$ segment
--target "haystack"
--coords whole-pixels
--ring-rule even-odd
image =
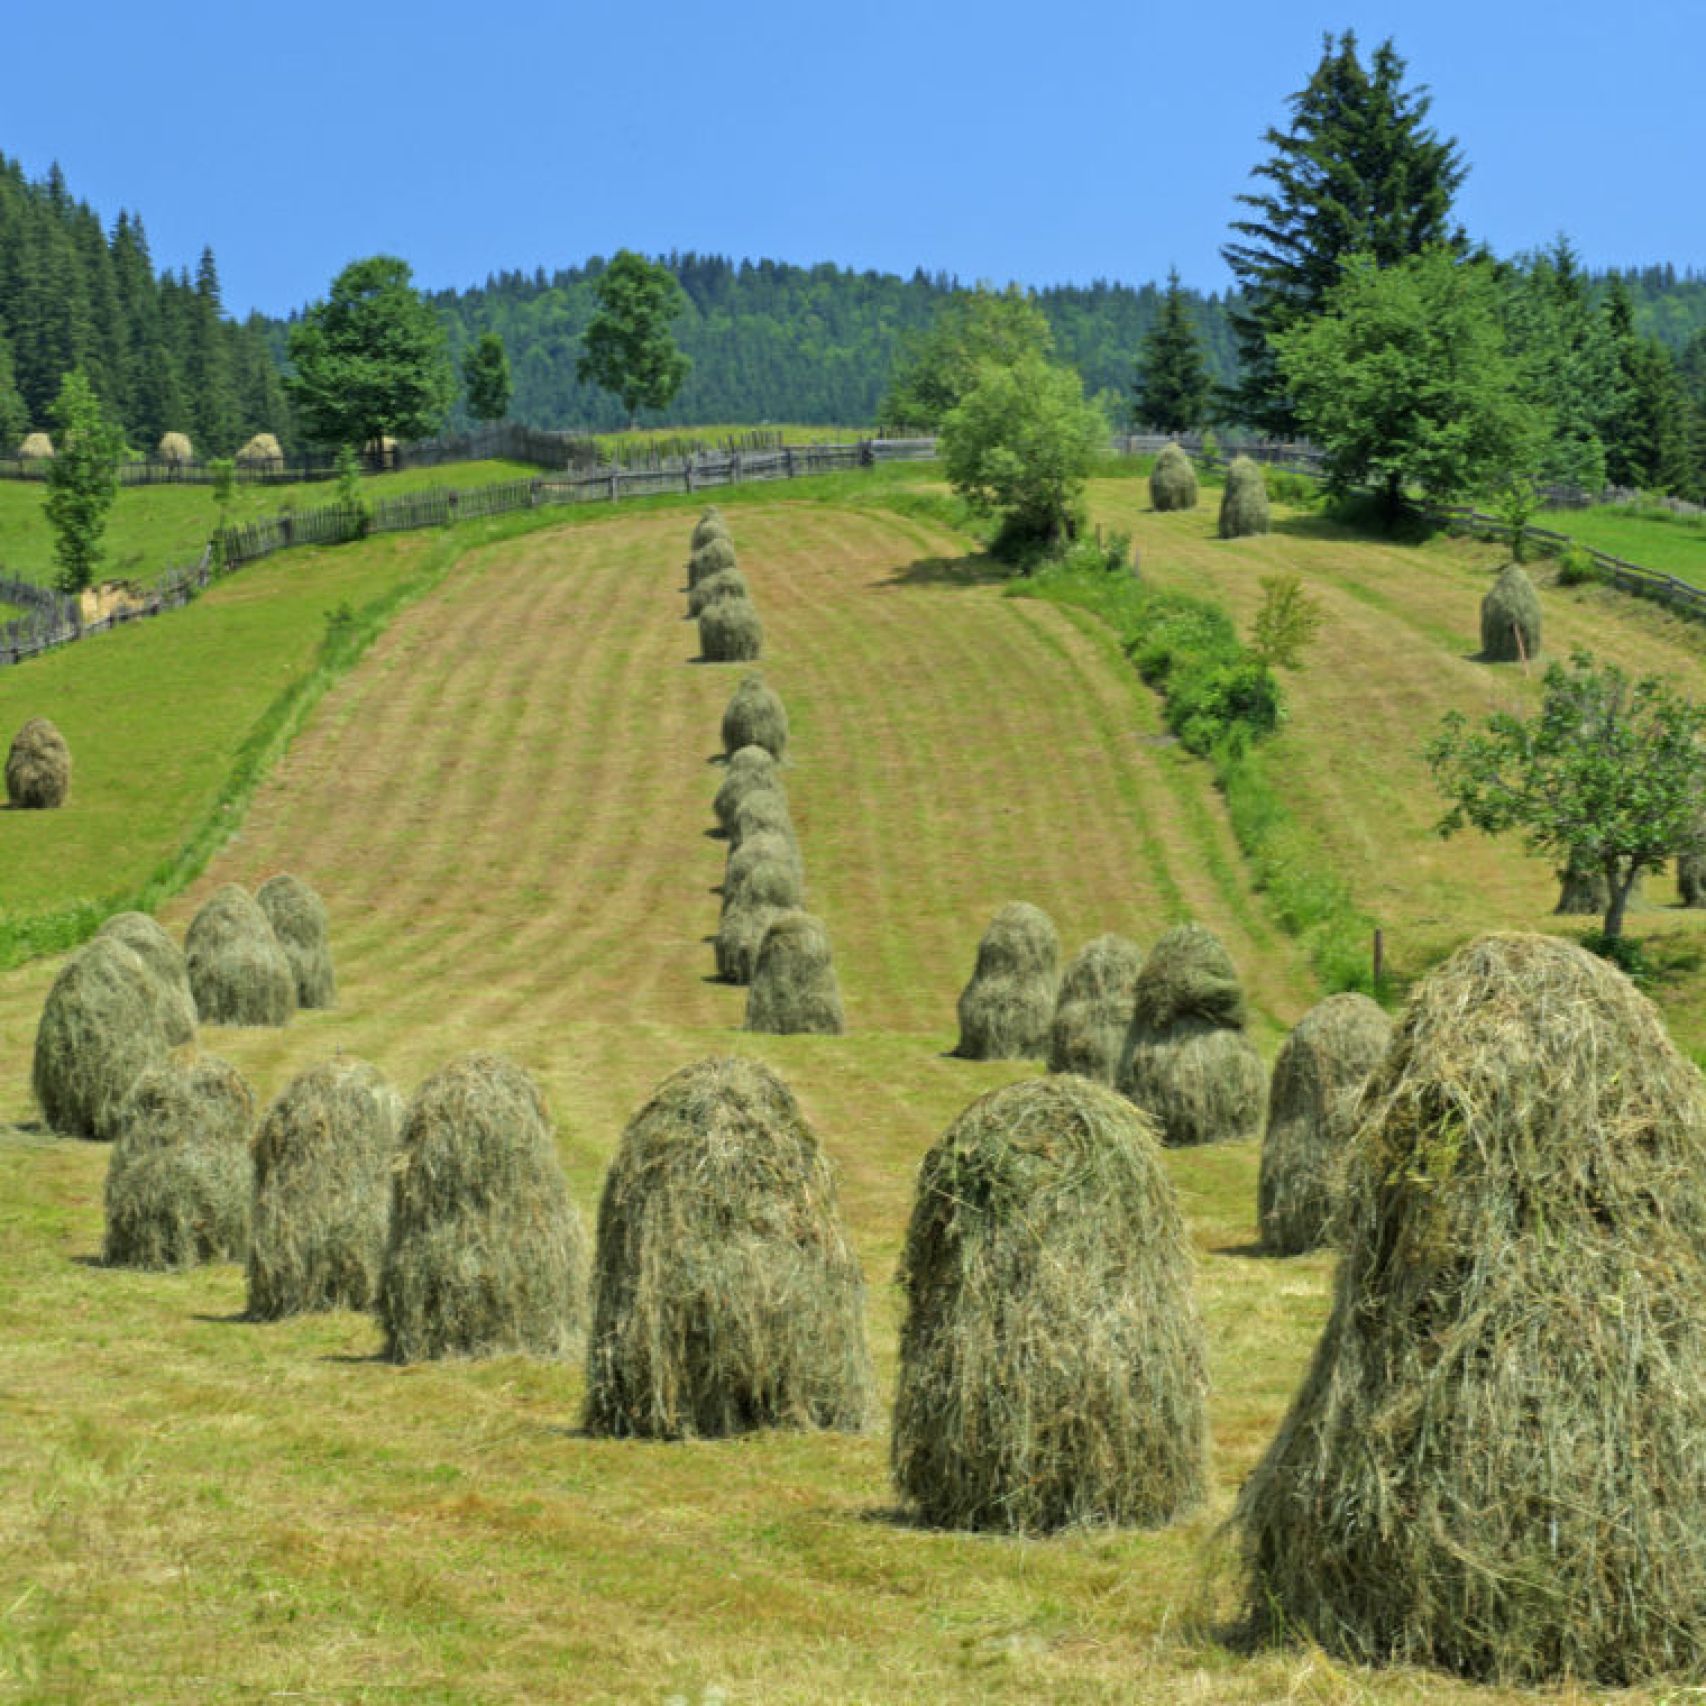
[[[25,436],[18,448],[17,454],[20,459],[28,461],[42,461],[54,459],[56,452],[52,439],[46,432],[34,431]]]
[[[729,703],[722,718],[721,731],[725,754],[732,755],[750,744],[762,747],[779,763],[784,759],[789,733],[788,717],[781,699],[756,673],[744,677]]]
[[[1113,1087],[1131,1018],[1135,982],[1144,960],[1140,946],[1123,936],[1109,932],[1090,941],[1070,963],[1062,977],[1050,1033],[1048,1069],[1051,1073],[1075,1073]]]
[[[236,453],[235,460],[241,466],[269,471],[277,471],[283,467],[283,453],[281,444],[274,434],[263,432],[253,436]]]
[[[1218,524],[1219,538],[1229,539],[1266,534],[1270,528],[1269,504],[1263,469],[1257,462],[1239,455],[1227,467]]]
[[[762,940],[749,987],[745,1023],[747,1031],[782,1035],[805,1034],[843,1035],[845,1016],[827,930],[818,918],[802,911],[785,909],[772,921]]]
[[[738,567],[737,555],[730,539],[725,534],[714,537],[692,551],[688,567],[688,584],[691,592],[703,582],[723,573],[737,571]]]
[[[267,918],[291,968],[295,981],[298,1006],[307,1009],[328,1009],[336,1006],[336,980],[329,940],[329,923],[324,903],[310,886],[289,873],[281,873],[265,881],[256,892],[255,900]]]
[[[701,580],[694,585],[688,594],[688,608],[690,616],[699,617],[712,606],[728,600],[749,600],[750,590],[744,577],[738,569],[730,568]]]
[[[181,1269],[212,1261],[243,1260],[248,1247],[253,1173],[249,1144],[255,1113],[254,1095],[241,1073],[223,1061],[206,1055],[187,1067],[167,1063],[140,1076],[120,1111],[105,1191],[106,1229],[103,1258],[110,1265],[156,1270]]]
[[[1297,1631],[1354,1662],[1428,1663],[1485,1681],[1625,1684],[1706,1669],[1706,1118],[1700,1072],[1674,1048],[1655,1009],[1610,964],[1560,939],[1508,933],[1473,941],[1418,985],[1368,1097],[1348,1159],[1333,1310],[1302,1391],[1237,1506],[1257,1629]]]
[[[68,745],[55,725],[43,716],[29,718],[14,738],[5,765],[6,798],[13,809],[55,809],[64,805],[70,791],[72,763]]]
[[[786,795],[779,789],[755,789],[746,794],[734,811],[729,834],[730,847],[737,850],[750,840],[761,835],[772,835],[785,840],[797,850],[798,841]]]
[[[699,615],[698,624],[702,660],[706,662],[754,662],[763,655],[763,625],[751,600],[737,597],[710,605]]]
[[[1059,941],[1055,927],[1045,912],[1027,902],[1009,903],[998,912],[979,943],[974,973],[958,1000],[960,1036],[954,1053],[963,1058],[977,1060],[1044,1058],[1048,1052],[1059,983]]]
[[[33,1058],[32,1085],[49,1130],[67,1135],[111,1139],[122,1103],[143,1071],[167,1063],[168,1051],[155,983],[142,959],[114,938],[96,937],[63,966],[49,991],[38,1027]]]
[[[1153,509],[1159,512],[1194,509],[1198,501],[1198,484],[1194,468],[1188,456],[1178,443],[1172,441],[1161,449],[1150,478],[1150,495]]]
[[[722,906],[724,910],[736,904],[749,903],[783,908],[800,906],[803,895],[803,872],[797,845],[779,833],[765,831],[750,835],[731,848],[726,864],[722,890]]]
[[[725,775],[712,804],[721,830],[727,835],[732,831],[736,812],[747,794],[763,790],[783,793],[784,786],[775,761],[767,750],[757,745],[740,747],[729,757]]]
[[[1073,1524],[1162,1525],[1201,1501],[1207,1440],[1205,1353],[1189,1238],[1150,1121],[1106,1088],[1070,1075],[1022,1081],[982,1097],[959,1116],[922,1162],[899,1276],[906,1304],[891,1462],[899,1492],[923,1520],[942,1527],[1043,1533]]]
[[[185,433],[170,431],[163,434],[158,444],[155,460],[177,466],[188,464],[194,461],[193,443]]]
[[[1329,1219],[1338,1199],[1345,1149],[1352,1135],[1360,1093],[1390,1044],[1393,1023],[1382,1009],[1364,994],[1344,993],[1329,997],[1309,1011],[1287,1038],[1275,1060],[1258,1189],[1258,1215],[1263,1247],[1272,1254],[1289,1256],[1315,1249],[1326,1241]]]
[[[721,1437],[765,1427],[863,1428],[869,1416],[871,1369],[865,1334],[863,1278],[842,1222],[834,1173],[792,1094],[773,1072],[753,1060],[711,1059],[686,1067],[666,1080],[626,1129],[604,1185],[599,1215],[585,1423],[594,1434],[660,1438]]]
[[[1192,922],[1166,932],[1152,950],[1135,984],[1132,1017],[1119,1073],[1119,1089],[1155,1119],[1168,1146],[1186,1146],[1255,1136],[1261,1128],[1268,1079],[1261,1058],[1246,1034],[1244,1001],[1235,968],[1218,938],[1201,926]]]
[[[1506,564],[1482,602],[1480,615],[1482,659],[1491,662],[1523,661],[1535,658],[1540,653],[1542,623],[1540,602],[1532,580],[1518,564]]]
[[[185,956],[199,1017],[203,1022],[242,1026],[277,1026],[286,1024],[297,1007],[296,974],[265,913],[241,886],[227,883],[200,909],[186,933]]]
[[[555,1358],[569,1354],[585,1325],[586,1238],[580,1215],[568,1193],[541,1093],[529,1075],[503,1057],[478,1052],[456,1061],[423,1083],[408,1106],[394,1181],[392,1215],[378,1307],[388,1359],[404,1363],[450,1356],[485,1356],[516,1353]]]
[[[697,551],[715,538],[729,539],[730,535],[729,527],[719,508],[713,505],[706,508],[701,514],[691,536],[691,549]]]
[[[168,933],[152,918],[138,911],[116,914],[103,924],[97,937],[117,940],[136,954],[150,975],[159,1023],[167,1044],[176,1047],[193,1041],[196,1034],[196,1010],[183,953]]]
[[[717,975],[724,981],[739,986],[750,985],[764,937],[780,912],[776,907],[759,902],[742,899],[731,903],[722,912],[714,942],[714,952]]]
[[[1691,909],[1706,907],[1706,853],[1696,851],[1679,854],[1676,860],[1676,874],[1679,898],[1683,907]]]
[[[298,1313],[342,1308],[364,1310],[377,1300],[391,1213],[391,1166],[397,1152],[403,1113],[402,1098],[370,1064],[342,1055],[298,1073],[269,1109],[255,1138],[252,1230],[248,1261],[248,1313],[254,1319],[276,1319]]]

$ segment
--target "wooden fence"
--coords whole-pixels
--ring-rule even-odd
[[[23,617],[0,623],[0,666],[15,664],[59,646],[182,607],[215,578],[211,545],[198,559],[167,568],[141,597],[98,619],[84,622],[79,601],[10,577],[0,576],[0,603],[14,605],[24,611]]]

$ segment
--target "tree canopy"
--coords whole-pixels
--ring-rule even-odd
[[[691,360],[677,346],[672,323],[687,308],[687,299],[669,268],[627,250],[619,250],[593,284],[598,307],[583,336],[583,349],[576,368],[579,377],[617,395],[631,428],[640,408],[663,409],[676,396],[691,368]]]
[[[117,464],[125,448],[122,430],[108,418],[87,376],[78,368],[64,375],[52,412],[55,425],[55,456],[47,464],[46,516],[53,533],[58,590],[72,595],[91,585],[102,554],[101,542],[109,512],[117,496]]]
[[[496,332],[487,331],[465,352],[462,367],[463,384],[469,413],[477,420],[488,423],[501,420],[508,414],[513,390],[510,368],[503,340]]]
[[[1011,285],[1001,292],[982,285],[950,297],[940,305],[926,330],[903,347],[882,406],[883,424],[892,429],[935,433],[978,382],[984,364],[1009,367],[1030,356],[1047,361],[1054,353],[1054,339],[1049,323],[1032,295]]]

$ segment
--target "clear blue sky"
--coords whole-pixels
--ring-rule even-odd
[[[284,4],[15,4],[0,26],[0,150],[38,177],[54,159],[109,223],[121,206],[143,214],[158,265],[192,265],[203,242],[216,250],[229,309],[284,312],[318,295],[347,260],[380,250],[405,256],[425,287],[474,285],[496,269],[564,266],[617,248],[680,249],[1036,283],[1158,279],[1175,263],[1188,285],[1217,290],[1229,282],[1218,252],[1261,141],[1318,59],[1323,31],[1354,27],[1367,49],[1389,34],[1434,98],[1433,123],[1459,140],[1472,168],[1458,207],[1472,234],[1507,254],[1567,232],[1593,267],[1663,261],[1705,270],[1706,0],[1439,0],[1407,5],[1083,0],[921,0],[757,7],[669,0],[613,5],[285,0]]]

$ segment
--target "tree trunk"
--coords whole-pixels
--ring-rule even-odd
[[[1395,472],[1388,476],[1383,496],[1384,515],[1389,529],[1395,526],[1399,519],[1402,511],[1402,488],[1400,475]]]
[[[1628,900],[1639,874],[1638,868],[1632,868],[1626,873],[1618,871],[1616,861],[1608,861],[1606,872],[1609,899],[1603,922],[1603,935],[1608,940],[1621,939]]]

